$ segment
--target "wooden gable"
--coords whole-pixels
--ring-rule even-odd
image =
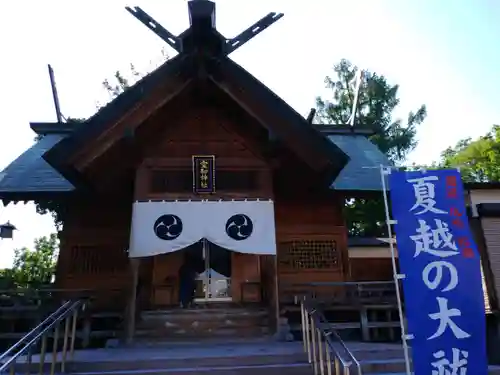
[[[140,128],[156,115],[160,109],[170,105],[170,112],[168,116],[174,118],[178,116],[176,112],[190,109],[171,104],[184,94],[200,86],[212,85],[227,95],[237,106],[241,108],[259,123],[267,132],[269,138],[276,139],[287,147],[312,170],[327,177],[331,181],[338,175],[349,159],[344,152],[314,129],[306,120],[249,73],[226,56],[236,48],[228,47],[230,40],[224,38],[215,28],[215,8],[209,11],[205,6],[195,11],[197,5],[192,1],[190,12],[196,11],[196,17],[191,17],[191,25],[180,37],[175,37],[174,48],[178,49],[180,53],[130,88],[84,123],[80,125],[68,136],[46,153],[44,157],[49,163],[71,181],[75,181],[75,176],[82,174],[100,159],[117,148],[124,139],[133,138],[141,132]]]
[[[226,165],[265,166],[266,163],[256,142],[250,138],[244,138],[234,129],[235,125],[230,119],[225,118],[222,113],[210,108],[198,108],[181,119],[168,131],[158,144],[150,148],[145,154],[145,162],[153,158],[173,166],[191,166],[191,155],[217,155],[217,165],[222,166]]]
[[[272,195],[272,159],[265,154],[265,146],[268,141],[266,132],[247,115],[239,115],[224,110],[227,106],[216,105],[213,100],[215,93],[211,92],[212,101],[211,105],[204,105],[192,100],[192,96],[186,93],[190,109],[174,120],[168,117],[168,109],[160,112],[154,121],[160,123],[168,123],[162,132],[155,133],[156,140],[149,141],[137,165],[137,174],[135,192],[136,199],[177,199],[194,198],[192,184],[192,155],[214,155],[216,166],[216,193],[212,197],[226,198],[249,197],[253,196],[260,197]],[[145,130],[153,125],[144,125]]]

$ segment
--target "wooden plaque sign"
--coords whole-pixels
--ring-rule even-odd
[[[207,194],[215,192],[215,155],[196,155],[192,157],[193,165],[193,191],[197,194]]]

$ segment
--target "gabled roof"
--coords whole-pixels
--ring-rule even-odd
[[[323,158],[330,161],[337,171],[330,177],[335,178],[348,161],[350,157],[334,143],[330,142],[313,127],[309,124],[305,118],[256,78],[229,58],[226,57],[217,61],[211,60],[207,65],[207,72],[215,84],[227,93],[243,108],[263,123],[267,122],[269,130],[279,138],[283,140],[307,162],[311,164],[316,160]]]
[[[267,27],[283,15],[271,13],[233,39],[226,39],[215,29],[215,3],[207,1],[189,1],[190,28],[176,38],[139,8],[129,9],[132,14],[178,51],[179,55],[171,59],[112,101],[84,123],[65,126],[58,135],[49,124],[32,125],[33,130],[45,134],[44,138],[23,154],[4,170],[4,176],[0,183],[0,198],[14,192],[63,192],[73,190],[79,180],[84,179],[80,171],[85,169],[99,153],[103,153],[126,135],[131,133],[151,115],[185,90],[201,82],[209,80],[226,93],[241,107],[268,129],[269,134],[283,143],[313,169],[332,182],[332,188],[340,190],[380,190],[378,171],[379,164],[388,164],[386,159],[376,147],[363,136],[352,134],[324,135],[262,83],[228,57],[230,53]]]
[[[29,199],[32,194],[71,192],[75,187],[69,182],[58,172],[45,161],[42,157],[44,153],[58,143],[65,136],[61,135],[51,134],[45,136],[22,154],[4,169],[0,175],[0,198],[6,198],[10,195],[15,195],[21,198],[25,194]]]
[[[126,127],[127,116],[131,117],[127,127],[136,127],[158,108],[165,104],[176,96],[191,83],[205,79],[211,80],[279,139],[285,143],[301,158],[314,169],[323,172],[328,169],[330,177],[335,178],[350,158],[339,148],[326,140],[307,123],[306,119],[244,69],[227,57],[209,58],[181,54],[167,62],[120,95],[86,122],[76,127],[75,131],[45,154],[45,159],[68,178],[70,174],[65,172],[71,167],[71,159],[83,147],[104,137],[111,127],[118,126]],[[139,118],[136,110],[141,111],[144,107],[148,107],[146,117]],[[170,85],[167,93],[160,95],[161,87]],[[115,139],[106,143],[108,146],[119,139]],[[200,78],[198,69],[202,69],[204,73]]]
[[[15,160],[0,173],[0,198],[4,199],[14,196],[23,195],[30,199],[37,195],[45,193],[53,193],[70,192],[74,190],[74,186],[42,158],[43,154],[52,147],[58,144],[60,140],[68,136],[64,134],[52,134],[54,127],[50,127],[50,132]],[[388,161],[377,147],[362,135],[341,134],[339,135],[328,135],[325,139],[335,144],[347,153],[351,158],[348,164],[336,179],[332,181],[331,189],[350,191],[381,191],[379,164],[389,165]],[[42,125],[34,124],[33,128],[40,129],[47,128],[47,124]]]
[[[379,148],[363,135],[342,135],[327,135],[327,138],[345,152],[350,157],[350,161],[340,173],[336,180],[334,180],[331,187],[337,190],[354,191],[382,191],[380,170],[380,166],[390,166],[392,164]]]

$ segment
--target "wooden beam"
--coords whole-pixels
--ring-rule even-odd
[[[322,124],[316,124],[312,123],[311,126],[321,133],[325,135],[363,135],[368,137],[377,133],[371,129],[351,127],[350,125],[344,125]]]
[[[214,79],[214,82],[224,91],[246,111],[267,128],[271,122],[276,125],[283,123],[283,119],[273,111],[264,109],[263,106],[256,102],[257,98],[252,98],[241,89],[228,80],[222,82],[218,79]],[[319,152],[312,146],[306,147],[303,146],[308,143],[306,139],[290,137],[286,140],[291,148],[314,170],[321,171],[329,165],[329,161]],[[286,123],[281,126],[287,125]]]
[[[112,146],[116,140],[122,137],[126,130],[133,131],[167,102],[176,96],[187,87],[188,87],[192,81],[190,78],[182,82],[180,76],[176,79],[173,79],[159,88],[147,98],[139,103],[128,111],[113,125],[88,147],[85,148],[74,157],[73,161],[76,168],[81,171]]]
[[[67,123],[37,122],[30,122],[30,127],[35,133],[40,135],[53,134],[70,134],[75,128],[78,123],[73,122]]]
[[[170,32],[166,29],[159,23],[150,16],[138,6],[132,8],[127,6],[124,8],[137,19],[178,52],[182,52],[182,44],[179,38]]]
[[[126,339],[128,345],[133,342],[135,334],[136,306],[137,300],[137,289],[139,270],[140,258],[131,258],[130,262],[132,273],[132,279],[130,295],[130,300],[128,308],[127,321],[126,330],[127,328],[127,332]]]
[[[243,45],[270,26],[283,17],[284,14],[282,13],[271,12],[252,25],[235,37],[227,41],[226,54],[230,54]]]

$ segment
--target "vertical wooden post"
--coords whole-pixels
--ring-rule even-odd
[[[92,327],[91,322],[92,317],[91,314],[90,309],[86,309],[84,315],[83,325],[82,330],[82,348],[86,349],[90,346],[91,340]]]
[[[370,336],[370,330],[368,324],[368,312],[366,307],[365,306],[361,306],[359,311],[360,315],[360,321],[363,341],[367,342],[371,341]]]
[[[276,255],[274,256],[275,280],[275,304],[276,324],[276,333],[279,333],[280,329],[280,315],[279,296],[279,292],[278,271],[278,258],[277,260],[278,255],[276,251]]]
[[[135,331],[136,308],[137,298],[137,287],[139,275],[139,270],[140,258],[130,258],[131,271],[132,275],[132,279],[129,305],[127,318],[126,335],[126,341],[128,345],[133,342]]]

